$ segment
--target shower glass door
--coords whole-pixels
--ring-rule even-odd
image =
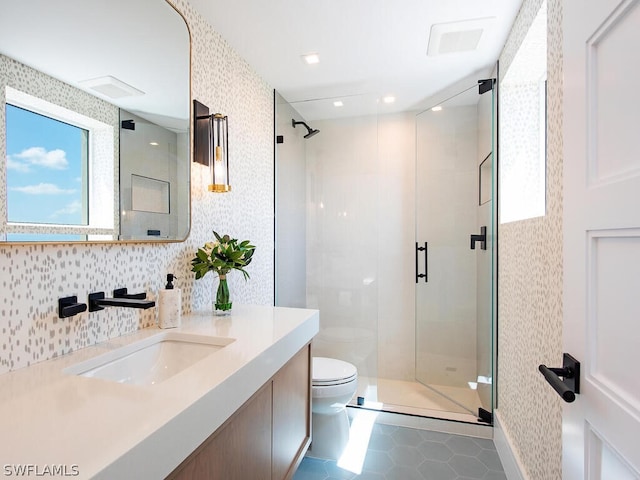
[[[341,115],[326,119],[318,113],[329,105],[335,111],[334,102],[341,99],[330,98],[291,104],[321,133],[306,141],[307,203],[307,307],[320,309],[320,330],[313,343],[313,354],[343,360],[356,366],[358,373],[358,391],[355,397],[376,398],[378,373],[378,300],[379,278],[378,241],[380,227],[377,217],[379,200],[378,185],[378,129],[377,106],[374,95],[359,95],[344,99],[345,105],[340,109]],[[357,108],[358,115],[349,114],[348,108]]]
[[[441,396],[453,412],[478,416],[480,408],[492,412],[492,383],[493,247],[493,88],[481,95],[477,84],[416,116],[416,379]]]
[[[281,137],[276,145],[276,305],[320,309],[320,329],[313,342],[313,355],[340,359],[356,366],[358,373],[358,391],[356,397],[377,400],[378,350],[379,229],[378,130],[377,104],[375,95],[354,95],[347,99],[331,98],[288,103],[280,95],[276,95],[276,136]],[[309,136],[306,129],[292,124],[292,120],[306,122],[317,134]],[[337,100],[344,100],[344,106],[338,111],[334,105]],[[327,118],[327,111],[332,112],[331,118]]]

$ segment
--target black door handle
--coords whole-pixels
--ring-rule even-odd
[[[580,363],[575,358],[565,352],[563,355],[563,368],[551,368],[544,365],[539,365],[539,370],[543,375],[545,379],[568,404],[575,400],[575,395],[580,393]]]
[[[415,248],[416,246],[415,255],[415,263],[416,283],[418,283],[420,278],[424,278],[426,284],[428,281],[428,246],[427,242],[424,243],[424,247],[419,247],[416,241]],[[424,273],[419,273],[419,251],[425,251],[424,269]]]

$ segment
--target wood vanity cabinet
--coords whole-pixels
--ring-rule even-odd
[[[272,379],[273,392],[272,419],[272,480],[291,479],[310,443],[311,439],[311,348],[308,344],[292,358]]]
[[[219,480],[290,480],[310,444],[311,432],[311,360],[310,344],[303,348],[186,459],[166,478],[174,480],[214,479]]]

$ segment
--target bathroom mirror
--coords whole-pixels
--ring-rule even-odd
[[[0,4],[0,157],[0,241],[19,242],[183,241],[187,236],[190,226],[190,35],[184,18],[165,0],[111,0],[107,2],[80,0],[12,0]]]

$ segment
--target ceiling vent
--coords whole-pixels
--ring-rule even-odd
[[[112,76],[111,75],[78,82],[83,87],[91,89],[101,94],[111,98],[116,99],[131,96],[139,96],[145,93],[120,80]]]
[[[435,24],[431,27],[427,55],[432,56],[451,53],[456,53],[476,50],[482,37],[484,31],[495,19],[495,17],[488,17],[479,19],[447,23]]]

